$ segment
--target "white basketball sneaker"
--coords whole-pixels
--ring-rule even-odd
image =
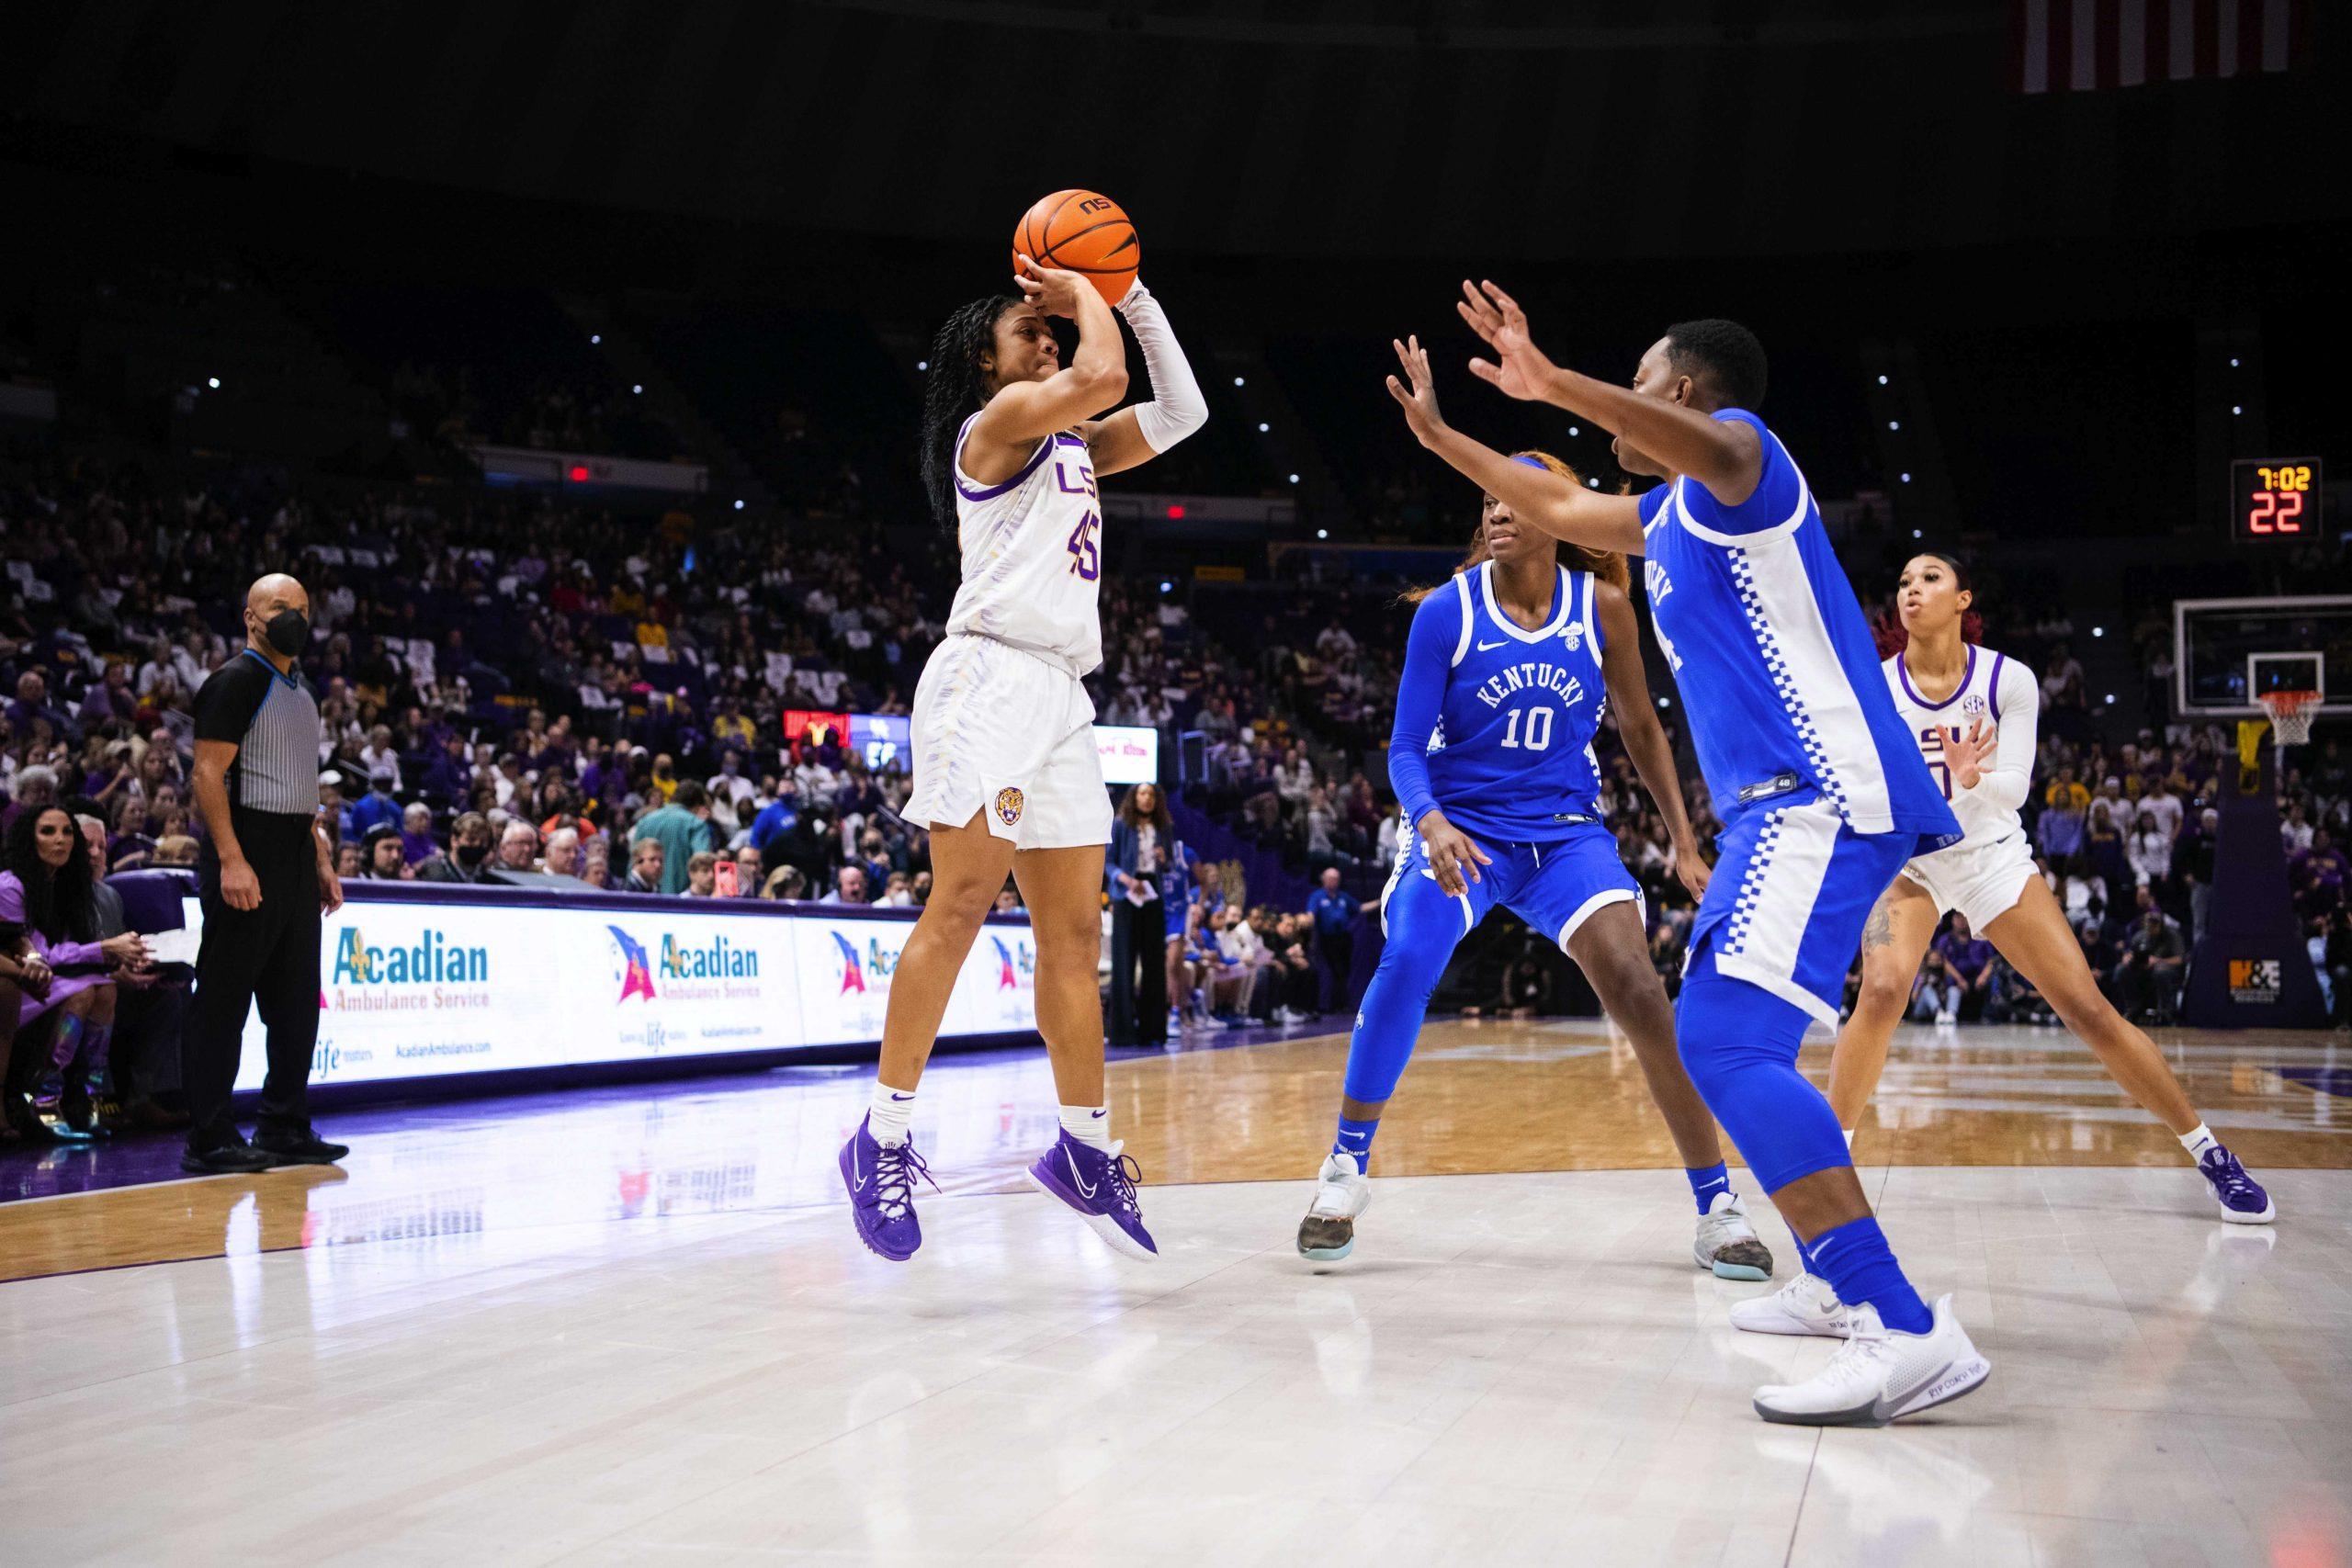
[[[1932,1326],[1926,1334],[1906,1334],[1886,1329],[1869,1303],[1853,1308],[1853,1333],[1817,1374],[1799,1384],[1761,1386],[1753,1397],[1756,1410],[1766,1422],[1818,1426],[1878,1426],[1961,1397],[1982,1384],[1991,1371],[1955,1318],[1949,1293],[1935,1303]]]
[[[1692,1254],[1697,1264],[1722,1279],[1761,1282],[1771,1278],[1772,1259],[1769,1250],[1753,1231],[1738,1195],[1727,1191],[1715,1194],[1706,1213],[1699,1217]]]
[[[1804,1272],[1776,1292],[1738,1302],[1730,1308],[1729,1318],[1735,1327],[1753,1333],[1846,1338],[1853,1332],[1854,1311],[1839,1301],[1827,1280]]]
[[[1355,1156],[1335,1151],[1328,1155],[1320,1169],[1316,1193],[1298,1231],[1297,1247],[1302,1257],[1317,1261],[1335,1261],[1348,1258],[1353,1247],[1353,1221],[1368,1208],[1371,1199],[1369,1178],[1361,1173]]]

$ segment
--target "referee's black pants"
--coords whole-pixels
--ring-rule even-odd
[[[253,910],[233,909],[221,897],[220,861],[209,840],[198,863],[204,921],[192,1007],[184,1043],[183,1080],[192,1121],[188,1145],[200,1150],[217,1146],[236,1133],[231,1102],[249,1009],[256,1005],[266,1032],[267,1068],[258,1116],[261,1126],[297,1129],[308,1124],[307,1086],[319,1028],[321,915],[316,853],[311,817],[233,809],[232,822],[259,884],[262,902]]]

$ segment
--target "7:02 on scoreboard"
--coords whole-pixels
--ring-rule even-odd
[[[2317,457],[2288,459],[2239,459],[2233,463],[2232,532],[2236,539],[2307,538],[2321,535],[2322,464]]]

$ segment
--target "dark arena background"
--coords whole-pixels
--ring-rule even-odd
[[[0,17],[0,1562],[2352,1563],[2352,181],[2346,177],[2348,37],[2322,0],[266,0],[18,4]],[[1898,587],[1935,551],[1973,594],[1964,637],[2034,694],[2021,802],[2003,840],[2029,899],[1976,930],[1899,878],[1920,910],[1916,973],[1874,925],[1796,1063],[1849,1128],[1860,1199],[1995,1375],[1830,1425],[1771,1410],[1776,1389],[1946,1342],[1903,1332],[1880,1297],[1752,1329],[1831,1263],[1802,1192],[1844,1167],[1770,1191],[1723,1138],[1754,1268],[1712,1257],[1703,1160],[1652,1102],[1674,1042],[1600,996],[1680,1004],[1694,942],[1712,968],[1691,857],[1736,863],[1743,804],[1710,790],[1691,733],[1729,699],[1679,682],[1651,618],[1659,547],[1633,564],[1639,663],[1686,804],[1692,847],[1636,774],[1650,731],[1611,702],[1570,816],[1623,874],[1563,929],[1469,903],[1416,1033],[1385,910],[1447,843],[1390,773],[1411,591],[1443,604],[1482,530],[1481,487],[1423,447],[1385,383],[1416,335],[1446,422],[1499,452],[1555,454],[1597,502],[1657,482],[1621,467],[1601,413],[1504,397],[1459,310],[1465,278],[1509,290],[1542,351],[1614,408],[1675,323],[1725,318],[1770,355],[1758,413],[1801,471],[1834,591],[1842,570],[1882,657],[1964,635],[1911,631]],[[1114,827],[972,879],[989,821],[933,832],[919,763],[977,744],[916,700],[926,665],[962,670],[958,535],[933,517],[919,467],[944,321],[1012,288],[1014,226],[1048,192],[1102,192],[1129,218],[1206,422],[1083,508],[1011,605],[1078,592],[1102,664],[1083,675]],[[317,1043],[305,953],[243,1026],[233,1112],[259,1140],[213,1136],[204,986],[260,964],[259,916],[222,904],[217,671],[253,681],[239,790],[266,767],[268,701],[319,711]],[[1411,1043],[1365,1183],[1335,1150],[1374,1034]],[[874,1141],[894,1085],[885,1024],[937,1045],[907,1144]],[[1006,827],[1103,803],[979,767]],[[264,574],[290,574],[309,636],[271,659]],[[1001,695],[989,746],[1051,739],[1052,713]],[[872,1230],[875,1152],[922,1248]],[[1875,1081],[1842,1102],[1856,1032],[1893,1028]],[[1127,402],[1175,398],[1122,327]],[[1686,1007],[1679,1058],[1717,1106]]]

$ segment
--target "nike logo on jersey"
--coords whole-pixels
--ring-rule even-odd
[[[1505,647],[1505,641],[1498,640],[1494,642],[1480,641],[1476,645],[1477,651],[1487,651]]]

